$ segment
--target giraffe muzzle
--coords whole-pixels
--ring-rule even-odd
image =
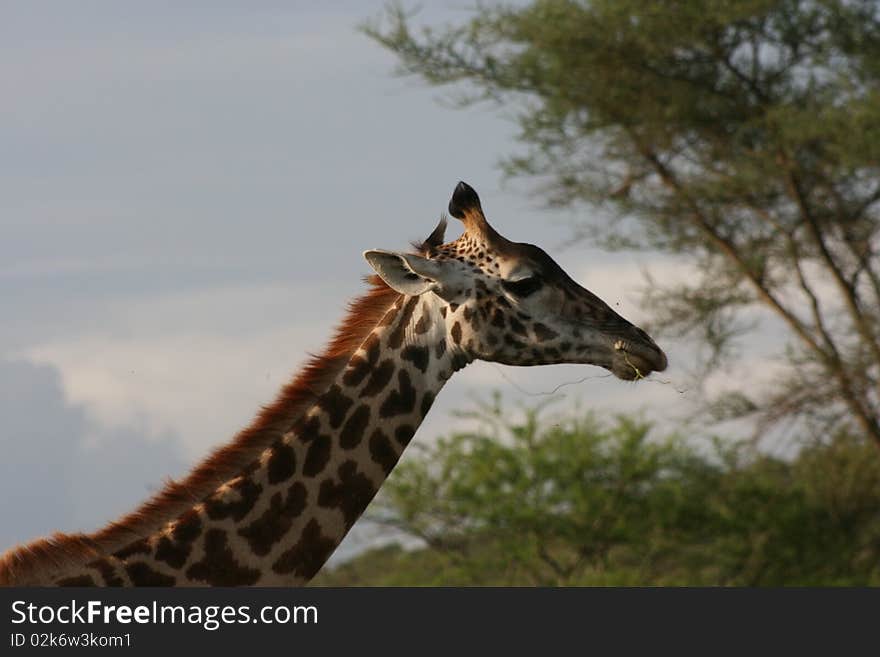
[[[646,377],[653,372],[661,372],[667,368],[668,362],[666,355],[642,330],[636,329],[637,333],[641,334],[638,340],[617,339],[614,344],[614,355],[612,363],[612,371],[618,378],[626,380],[637,380]]]

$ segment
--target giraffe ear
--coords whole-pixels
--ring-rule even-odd
[[[380,250],[370,250],[364,252],[364,257],[380,277],[393,289],[402,294],[410,296],[417,296],[429,291],[435,291],[442,296],[446,275],[445,269],[442,264],[417,255]]]

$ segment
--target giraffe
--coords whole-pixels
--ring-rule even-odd
[[[505,239],[486,221],[477,192],[462,181],[455,188],[447,209],[464,224],[464,232],[457,240],[444,244],[446,217],[414,253],[371,249],[363,254],[375,272],[365,295],[351,303],[348,314],[323,353],[317,356],[231,442],[212,453],[182,481],[172,482],[133,512],[90,534],[54,534],[0,554],[0,585],[115,586],[195,586],[304,585],[319,571],[389,475],[443,386],[455,372],[477,359],[513,365],[580,363],[601,366],[623,380],[635,380],[666,368],[667,357],[651,338],[573,280],[539,247]]]

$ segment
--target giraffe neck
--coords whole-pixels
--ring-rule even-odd
[[[454,340],[447,339],[444,303],[432,294],[424,297],[400,297],[371,332],[340,373],[293,428],[262,453],[261,457],[206,498],[150,535],[116,552],[54,576],[54,583],[70,585],[107,584],[156,585],[299,585],[311,579],[346,535],[390,473],[447,379],[467,362]]]

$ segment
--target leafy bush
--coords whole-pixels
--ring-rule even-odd
[[[789,460],[758,452],[747,443],[687,441],[680,437],[652,438],[650,424],[626,416],[604,424],[592,416],[540,421],[538,409],[527,411],[523,421],[509,423],[498,406],[480,410],[481,431],[451,435],[429,446],[415,446],[386,483],[367,517],[419,539],[424,547],[409,551],[394,545],[374,550],[318,578],[315,584],[438,585],[865,585],[880,583],[880,464],[871,441],[844,432],[803,448]]]

